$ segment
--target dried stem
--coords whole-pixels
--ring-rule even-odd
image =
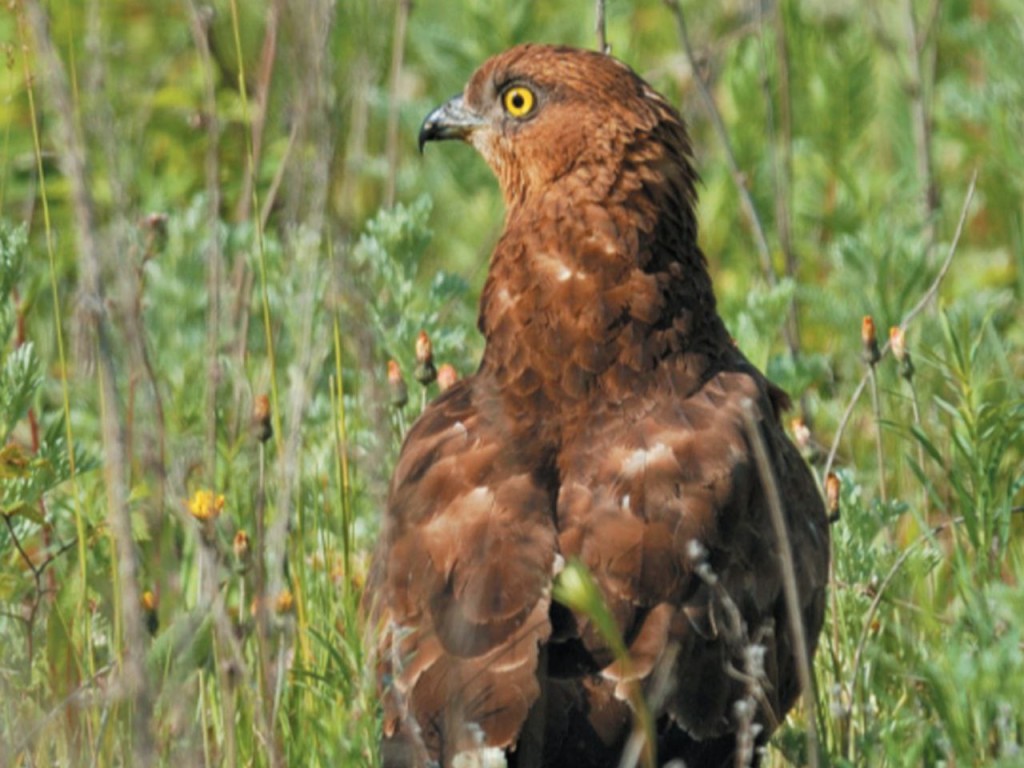
[[[690,39],[684,15],[679,0],[662,0],[675,17],[679,36],[688,62],[715,131],[723,146],[733,180],[739,193],[741,205],[751,225],[763,275],[768,284],[773,287],[777,285],[778,279],[772,260],[771,253],[764,227],[747,186],[745,174],[741,170],[722,118],[718,110],[708,84],[704,78]],[[788,323],[782,328],[787,347],[792,357],[797,358],[799,351],[799,343]]]
[[[255,514],[254,590],[258,714],[264,733],[264,741],[269,748],[270,764],[276,768],[284,764],[277,738],[273,729],[272,710],[272,671],[269,654],[270,646],[268,614],[266,563],[266,510],[267,506],[266,481],[266,452],[265,443],[261,441],[258,448],[258,479]]]
[[[605,0],[596,0],[595,7],[595,31],[597,38],[597,50],[605,54],[611,54],[611,47],[607,42],[606,21],[606,4]]]
[[[875,430],[876,456],[879,480],[879,496],[883,504],[887,502],[887,494],[885,474],[884,454],[882,430],[881,407],[877,376],[876,363],[870,362],[867,373],[871,389],[873,413],[875,422]]]
[[[262,157],[263,138],[268,110],[269,91],[277,53],[278,27],[281,10],[281,0],[274,0],[267,9],[265,30],[259,63],[256,70],[256,81],[252,96],[255,108],[252,117],[251,131],[252,149],[252,162],[244,166],[242,190],[236,204],[235,221],[244,221],[248,219],[253,201],[253,189]],[[208,55],[204,56],[204,67],[206,67]]]
[[[38,0],[25,0],[23,7],[32,32],[41,69],[47,81],[57,149],[69,190],[78,246],[80,304],[86,328],[94,333],[99,365],[98,375],[102,410],[101,424],[109,524],[116,546],[121,613],[123,622],[122,667],[124,690],[133,705],[133,764],[151,765],[154,752],[151,731],[152,700],[142,652],[146,646],[146,631],[141,610],[137,555],[132,532],[127,484],[128,472],[120,395],[117,388],[118,370],[103,290],[101,252],[96,233],[96,214],[85,156],[84,143],[77,124],[66,74],[49,33],[49,20]]]
[[[205,461],[206,475],[210,483],[216,483],[217,390],[220,378],[219,356],[218,352],[221,305],[221,277],[223,257],[218,233],[220,224],[219,145],[219,127],[213,69],[208,36],[210,18],[199,11],[194,1],[188,3],[193,39],[202,64],[204,91],[205,124],[207,128],[207,145],[205,159],[205,169],[207,193],[208,233],[208,247],[206,260],[208,305],[207,310],[207,369],[205,411]],[[251,192],[242,199],[251,197]]]
[[[56,594],[56,583],[51,581],[51,586],[44,587],[43,578],[48,572],[48,566],[66,552],[77,545],[77,538],[60,546],[57,550],[46,557],[39,565],[35,564],[31,557],[24,548],[11,520],[11,515],[0,515],[3,519],[15,548],[26,567],[32,575],[34,583],[34,594],[28,605],[27,615],[7,614],[24,622],[26,626],[26,646],[27,658],[31,660],[34,654],[34,629],[37,616],[44,597]]]
[[[779,555],[787,615],[794,641],[794,649],[797,673],[808,714],[807,724],[808,765],[812,768],[819,766],[819,742],[817,730],[817,696],[808,647],[807,637],[800,608],[801,604],[797,582],[792,549],[775,475],[771,465],[766,446],[753,412],[753,405],[748,401],[743,411],[745,426],[752,448],[760,479],[766,495],[773,528],[779,547]]]
[[[392,45],[392,55],[389,80],[389,95],[386,131],[386,154],[388,171],[384,199],[384,207],[393,207],[395,200],[398,167],[399,123],[399,93],[404,57],[404,52],[408,21],[412,5],[412,0],[398,0],[395,15],[395,21]]]
[[[911,106],[918,176],[922,189],[921,196],[922,216],[925,226],[928,254],[936,246],[938,232],[937,214],[939,206],[938,189],[935,180],[931,144],[931,120],[927,102],[928,86],[922,64],[922,57],[927,36],[920,36],[914,8],[913,0],[905,0],[906,28],[910,73],[910,79],[906,86]]]
[[[797,262],[792,241],[792,104],[790,86],[788,41],[782,1],[774,2],[772,14],[777,72],[777,82],[779,107],[777,120],[768,76],[769,70],[767,56],[765,63],[765,102],[767,107],[774,168],[775,192],[775,221],[779,245],[784,258],[785,275],[790,278],[796,278]],[[788,334],[799,345],[800,333],[797,301],[794,296],[789,303],[787,314]],[[762,20],[768,15],[767,0],[761,0],[761,16]],[[762,28],[762,40],[765,33]]]
[[[907,382],[911,395],[911,401],[913,420],[916,427],[921,430],[922,425],[919,402],[916,387],[911,377]],[[918,464],[923,472],[925,464],[925,456],[923,447],[918,440],[917,448]]]
[[[936,294],[950,267],[964,229],[968,212],[975,192],[977,177],[977,169],[972,175],[953,238],[944,261],[931,285],[919,301],[904,317],[898,326],[905,331],[920,312],[929,304]],[[855,406],[868,383],[869,374],[865,374],[854,391],[838,425],[823,471],[822,478],[827,477],[833,466],[841,439]],[[880,351],[881,359],[890,351],[890,341],[886,340]]]

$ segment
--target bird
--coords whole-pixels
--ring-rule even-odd
[[[406,435],[394,469],[362,605],[373,640],[382,714],[381,761],[384,766],[619,766],[645,699],[659,765],[677,758],[689,767],[756,764],[761,747],[799,698],[798,645],[787,619],[779,539],[771,524],[768,488],[753,455],[755,438],[763,444],[784,515],[807,654],[813,656],[823,621],[830,546],[828,524],[817,482],[780,424],[790,399],[741,354],[718,312],[707,260],[698,244],[696,172],[690,139],[679,112],[631,68],[608,54],[562,46],[520,44],[483,62],[459,94],[430,112],[421,126],[419,144],[457,139],[474,147],[497,176],[507,213],[481,293],[478,326],[485,343],[479,367],[428,405]],[[569,569],[590,579],[626,652],[625,659],[591,613],[557,598],[559,580]]]

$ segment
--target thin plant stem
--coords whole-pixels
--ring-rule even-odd
[[[927,307],[936,294],[950,267],[961,238],[975,190],[978,173],[976,169],[972,175],[954,234],[945,258],[934,280],[918,302],[904,317],[899,326],[904,332],[918,315]],[[852,395],[841,418],[824,466],[822,478],[827,477],[834,463],[840,442],[857,403],[868,383],[869,374],[865,373]],[[883,359],[890,349],[890,341],[886,340],[880,351],[880,358]]]
[[[777,484],[764,441],[754,415],[752,403],[748,402],[743,410],[745,428],[751,444],[760,479],[767,498],[771,521],[779,547],[779,556],[788,622],[792,633],[797,673],[808,714],[807,740],[808,764],[811,768],[819,766],[819,740],[817,730],[817,693],[808,650],[807,635],[800,609],[801,604],[791,544]]]
[[[264,38],[256,74],[256,85],[253,97],[255,108],[251,129],[252,151],[252,162],[245,166],[242,184],[242,191],[236,204],[235,217],[236,221],[244,221],[249,218],[254,198],[253,193],[262,159],[263,139],[266,123],[270,86],[277,54],[278,27],[281,11],[281,0],[273,0],[267,8]]]
[[[384,200],[385,207],[391,208],[395,202],[399,155],[398,149],[399,145],[400,88],[408,21],[412,5],[411,0],[397,0],[392,45],[392,55],[390,68],[388,106],[386,130],[386,143],[387,173]]]
[[[938,234],[937,214],[939,207],[939,196],[934,174],[931,140],[931,118],[927,104],[928,86],[922,64],[926,36],[920,36],[913,0],[904,0],[908,54],[910,65],[910,79],[906,86],[910,100],[914,135],[915,151],[921,194],[922,218],[925,226],[927,249],[929,256],[936,243]]]
[[[266,454],[265,443],[261,441],[258,448],[258,479],[255,515],[256,529],[254,559],[254,596],[258,704],[257,709],[265,744],[269,750],[272,766],[279,766],[283,764],[278,752],[276,737],[271,714],[270,667],[268,658],[269,638],[267,617],[266,560]]]
[[[597,38],[597,50],[605,54],[611,54],[611,47],[607,41],[606,18],[606,0],[596,0],[595,7],[595,31]]]
[[[218,350],[220,321],[222,256],[219,233],[220,222],[219,147],[219,126],[208,33],[208,28],[194,2],[190,0],[189,5],[193,37],[202,65],[207,141],[205,163],[208,220],[207,279],[206,288],[208,297],[207,316],[207,365],[205,411],[205,455],[206,474],[211,485],[216,483],[217,391],[220,375]]]
[[[919,429],[922,429],[922,425],[918,394],[916,387],[912,379],[907,379],[907,385],[910,391],[911,397],[912,414],[914,423]],[[923,470],[925,462],[924,450],[922,445],[917,440],[917,453],[919,466]]]
[[[751,225],[763,275],[769,286],[775,287],[778,282],[764,226],[748,189],[745,175],[741,170],[726,127],[712,95],[708,84],[701,73],[699,64],[691,42],[684,14],[679,0],[662,0],[675,17],[679,37],[696,83],[716,134],[722,143],[733,180],[740,198],[741,205]],[[791,357],[797,358],[799,350],[799,342],[792,334],[788,324],[783,326],[783,334]]]
[[[868,362],[868,374],[872,400],[872,406],[875,424],[876,461],[877,461],[879,484],[879,493],[882,504],[887,503],[887,495],[882,428],[881,408],[876,366],[875,362]]]
[[[768,128],[774,173],[775,222],[779,246],[784,258],[785,275],[794,280],[797,272],[797,263],[792,240],[792,109],[790,89],[788,41],[782,0],[773,3],[773,9],[769,10],[767,0],[759,0],[760,6],[762,50],[766,47],[763,42],[766,32],[764,20],[770,13],[772,17],[772,28],[775,45],[776,68],[779,108],[777,117],[771,85],[768,55],[764,50],[764,83]],[[787,311],[788,335],[799,343],[800,333],[798,305],[794,295],[788,303]],[[806,405],[802,403],[801,408],[806,419]]]
[[[266,246],[262,219],[256,218],[256,229],[261,301],[271,389],[271,416],[275,445],[279,454],[281,447],[281,429],[274,339],[271,319],[267,272]],[[241,101],[241,108],[244,124],[250,124],[250,114],[241,41],[240,24],[237,0],[230,0],[230,10],[238,73],[238,85]],[[251,132],[246,132],[246,154],[251,173],[255,174],[256,163]],[[252,185],[253,211],[260,211],[259,192],[257,183]]]
[[[206,690],[206,676],[203,669],[198,670],[198,683],[199,693],[197,705],[199,709],[199,713],[202,732],[202,746],[204,758],[204,766],[212,766],[210,746],[209,725],[207,721],[209,708],[206,703],[208,694]]]
[[[345,590],[348,591],[351,580],[352,516],[351,510],[346,413],[344,399],[343,368],[339,321],[335,315],[333,327],[333,335],[335,362],[336,396],[335,419],[336,428],[335,433],[340,475],[339,480],[340,499],[342,518],[342,530],[343,560],[345,572]]]

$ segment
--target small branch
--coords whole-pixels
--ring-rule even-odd
[[[748,401],[743,410],[745,428],[749,437],[761,482],[766,494],[772,524],[779,547],[779,557],[788,619],[794,642],[794,651],[797,673],[808,714],[807,745],[809,767],[816,768],[819,764],[819,742],[817,730],[817,694],[809,656],[806,632],[800,610],[800,599],[791,544],[777,484],[764,440],[754,416],[752,403]]]
[[[775,287],[779,281],[774,268],[765,229],[746,184],[745,174],[741,171],[724,123],[715,103],[708,84],[704,79],[690,39],[684,15],[679,0],[663,0],[676,20],[679,37],[699,91],[708,113],[715,131],[722,143],[733,179],[740,197],[741,205],[751,225],[763,275],[770,286]],[[784,337],[791,356],[795,358],[798,354],[798,342],[791,334],[788,322],[783,328]]]
[[[596,0],[595,7],[595,31],[597,38],[597,50],[607,55],[611,53],[611,46],[607,43],[606,20],[606,4],[605,0]]]
[[[869,363],[867,372],[871,389],[873,414],[874,414],[875,426],[876,459],[878,468],[879,482],[879,497],[883,504],[887,503],[887,496],[882,428],[881,407],[876,367],[876,363]]]
[[[976,169],[972,175],[953,238],[944,261],[931,285],[919,301],[904,317],[899,326],[902,330],[906,330],[919,313],[930,303],[935,296],[950,267],[964,229],[968,212],[974,195],[978,173]],[[865,374],[856,388],[841,418],[824,467],[822,477],[827,477],[833,466],[841,439],[856,404],[868,383],[869,375]],[[881,358],[888,354],[891,344],[888,339],[880,350]]]
[[[277,52],[278,24],[281,11],[281,0],[274,0],[267,9],[264,39],[256,74],[256,81],[253,93],[255,108],[252,118],[252,162],[244,167],[242,190],[236,204],[235,213],[235,221],[244,221],[248,219],[253,201],[253,189],[261,162],[262,157],[263,139],[268,111],[269,93]],[[204,58],[208,57],[208,50]]]
[[[20,556],[29,570],[37,581],[40,575],[40,571],[23,547],[17,535],[9,516],[5,514],[3,518],[10,535],[13,543]]]
[[[296,144],[299,132],[299,122],[294,120],[290,131],[287,145],[272,179],[266,195],[260,215],[261,226],[265,230],[271,214],[277,202],[277,197]],[[244,337],[241,342],[244,344]]]
[[[792,104],[790,84],[788,41],[782,2],[776,0],[772,11],[777,69],[777,80],[779,107],[778,131],[776,129],[772,95],[768,78],[767,56],[765,63],[766,102],[771,126],[773,157],[775,169],[775,221],[780,248],[783,254],[785,273],[788,278],[795,279],[798,265],[792,242]],[[795,296],[789,302],[787,320],[789,327],[788,332],[798,348],[800,344],[798,305]],[[767,0],[762,0],[762,18],[768,13]]]
[[[388,171],[383,205],[388,208],[394,205],[395,199],[398,169],[399,123],[399,93],[404,57],[404,51],[408,22],[413,0],[398,0],[395,15],[395,22],[392,46],[392,55],[389,82],[389,93],[386,135],[386,154]]]
[[[209,244],[206,261],[206,288],[208,299],[206,326],[206,355],[207,359],[205,405],[205,471],[209,483],[216,483],[217,452],[216,448],[217,420],[216,398],[220,374],[218,348],[221,311],[221,284],[222,256],[219,236],[221,195],[219,181],[219,122],[217,118],[216,95],[209,41],[209,18],[190,0],[188,6],[190,13],[193,38],[202,66],[204,85],[204,110],[206,114],[207,138],[205,169],[207,193],[208,235]],[[240,201],[251,200],[251,181],[255,174],[256,159],[248,167],[243,185],[246,189]],[[253,130],[254,158],[258,151],[257,127],[262,126],[260,114],[266,111],[257,94],[258,107]],[[248,213],[248,202],[244,211]]]
[[[919,182],[922,187],[922,215],[926,229],[927,249],[929,256],[936,244],[938,231],[937,214],[939,206],[938,190],[935,181],[931,145],[931,119],[926,101],[927,85],[921,63],[925,37],[920,36],[912,0],[905,0],[907,42],[910,65],[910,80],[906,86],[910,98]]]
[[[3,518],[14,546],[25,565],[32,575],[34,586],[34,593],[30,602],[27,616],[17,616],[26,625],[26,657],[31,661],[34,655],[34,630],[37,616],[44,597],[48,594],[55,594],[56,590],[55,584],[49,588],[43,588],[43,578],[48,566],[60,556],[77,544],[77,538],[60,546],[57,550],[46,557],[40,565],[35,564],[28,553],[24,548],[11,521],[11,516],[4,514]]]

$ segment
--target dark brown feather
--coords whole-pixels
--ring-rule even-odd
[[[459,136],[474,144],[496,172],[508,205],[506,228],[495,249],[481,300],[479,327],[487,342],[480,369],[432,403],[410,431],[397,464],[366,598],[367,613],[379,634],[386,765],[450,765],[457,754],[480,747],[505,748],[513,765],[616,765],[631,722],[624,689],[646,680],[670,659],[673,688],[659,713],[660,760],[676,757],[706,765],[731,764],[738,722],[734,704],[754,691],[763,741],[799,695],[775,539],[744,425],[744,408],[753,408],[783,497],[811,653],[822,624],[829,542],[825,513],[813,478],[778,423],[789,400],[738,352],[719,318],[704,256],[697,245],[695,175],[686,131],[676,111],[622,63],[594,52],[522,45],[488,61],[474,74],[451,114],[470,114],[466,125],[426,124],[421,140]],[[630,650],[631,664],[622,667],[587,619],[551,602],[552,581],[567,558],[578,558],[589,568]],[[524,85],[536,96],[536,107],[521,121],[502,112],[501,96],[508,85]],[[763,647],[763,664],[752,662],[751,647]],[[754,686],[735,671],[759,672]]]

